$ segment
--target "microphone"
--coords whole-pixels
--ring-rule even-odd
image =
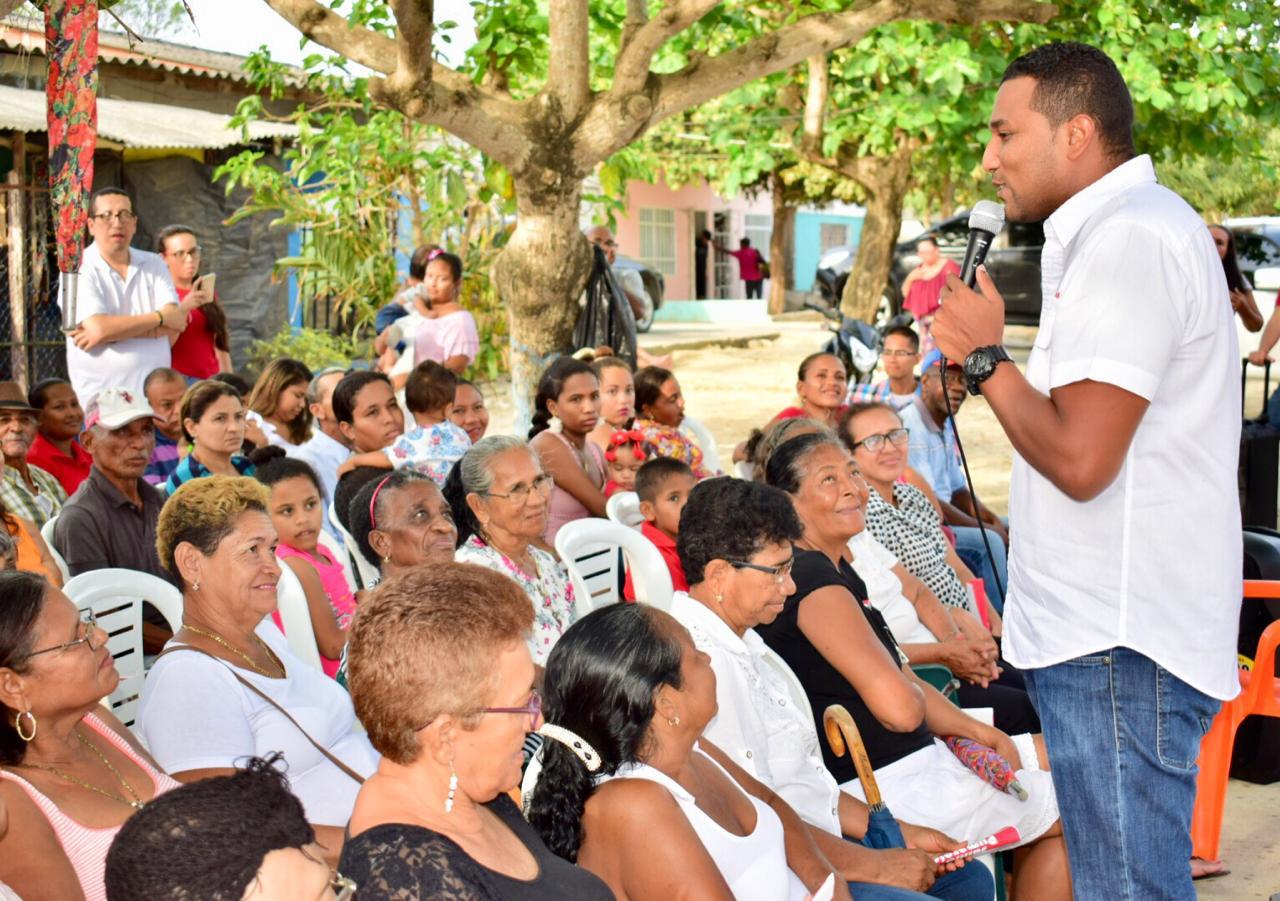
[[[961,277],[966,286],[973,288],[975,283],[976,270],[985,260],[993,240],[1003,229],[1005,222],[1005,211],[1003,205],[992,201],[983,200],[976,203],[969,217],[969,238],[962,266]]]

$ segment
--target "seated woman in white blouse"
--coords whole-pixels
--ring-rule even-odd
[[[777,489],[745,480],[721,478],[701,482],[691,494],[682,519],[679,547],[683,564],[693,568],[689,592],[674,595],[670,613],[687,628],[698,650],[709,655],[716,677],[717,713],[703,733],[746,771],[781,795],[810,826],[816,840],[859,900],[921,898],[918,892],[953,900],[990,898],[994,887],[988,871],[979,865],[944,874],[936,873],[932,857],[961,844],[934,830],[901,823],[911,850],[873,850],[858,843],[868,827],[867,805],[841,790],[824,765],[817,731],[798,681],[784,662],[752,629],[774,621],[794,587],[789,574],[793,542],[802,536],[802,527],[787,496]]]
[[[157,548],[162,564],[184,590],[184,623],[148,675],[142,694],[136,730],[161,766],[183,783],[233,773],[237,762],[281,751],[292,790],[302,802],[319,841],[336,860],[359,787],[358,779],[374,771],[380,758],[358,726],[350,698],[341,686],[294,656],[268,616],[275,607],[280,564],[273,553],[277,535],[267,512],[267,489],[251,478],[213,477],[188,482],[176,491],[162,510],[157,529]]]

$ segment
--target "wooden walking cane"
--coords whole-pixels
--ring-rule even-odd
[[[837,757],[843,756],[847,748],[862,786],[870,810],[886,809],[878,788],[872,768],[859,732],[850,714],[842,705],[836,704],[826,707],[823,716],[824,729],[830,748]]]

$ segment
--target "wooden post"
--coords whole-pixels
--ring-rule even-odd
[[[25,229],[26,215],[26,198],[23,190],[26,169],[25,148],[25,132],[14,132],[12,139],[13,169],[7,174],[7,234],[9,311],[11,322],[11,378],[25,389],[27,381],[27,359],[28,343],[26,309],[27,295]]]

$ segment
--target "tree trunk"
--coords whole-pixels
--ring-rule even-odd
[[[767,311],[774,316],[785,311],[787,293],[795,284],[793,268],[796,208],[788,203],[785,185],[776,173],[772,180],[772,229],[769,254],[770,272],[770,291]]]
[[[863,157],[856,160],[856,167],[849,167],[844,171],[864,188],[867,196],[867,208],[855,261],[844,288],[840,306],[843,315],[873,324],[882,296],[886,293],[893,252],[900,231],[903,204],[910,182],[913,144],[905,141],[891,157]]]
[[[521,435],[528,427],[532,413],[531,406],[540,374],[554,358],[570,349],[572,332],[581,310],[577,300],[585,289],[591,266],[590,246],[579,228],[581,181],[557,173],[543,172],[516,181],[518,223],[506,246],[494,262],[492,277],[499,297],[508,309],[511,338],[510,361],[516,432]]]

